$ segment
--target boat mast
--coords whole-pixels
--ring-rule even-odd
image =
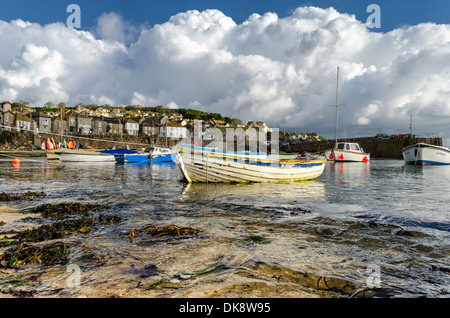
[[[336,119],[335,136],[335,145],[337,144],[338,126],[338,99],[339,81],[339,65],[337,68],[337,79],[336,96]]]

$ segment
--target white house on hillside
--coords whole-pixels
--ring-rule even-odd
[[[125,122],[125,130],[128,134],[129,135],[138,136],[139,130],[139,123],[136,121],[132,119],[127,119]]]
[[[166,125],[160,125],[158,128],[158,137],[164,138],[166,137],[174,139],[182,139],[187,137],[187,128],[181,125],[181,124],[170,123]]]

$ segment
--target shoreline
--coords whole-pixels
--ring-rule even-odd
[[[44,150],[0,150],[0,158],[5,157],[46,157],[48,151]]]

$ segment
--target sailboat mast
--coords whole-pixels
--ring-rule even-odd
[[[336,120],[335,141],[335,145],[337,144],[338,126],[338,99],[339,81],[339,65],[337,68],[337,79],[336,96]]]

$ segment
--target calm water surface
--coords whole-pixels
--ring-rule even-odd
[[[45,191],[46,197],[40,201],[1,203],[9,209],[18,210],[45,203],[74,202],[89,202],[111,205],[111,213],[122,216],[122,223],[95,229],[90,234],[66,238],[80,248],[71,254],[73,264],[83,263],[86,249],[94,254],[99,264],[82,266],[81,288],[68,291],[62,287],[68,275],[64,266],[45,269],[35,296],[57,295],[64,296],[81,296],[106,295],[114,289],[121,290],[121,294],[166,297],[215,296],[210,292],[249,280],[249,275],[243,277],[238,271],[252,263],[277,264],[292,270],[345,279],[365,286],[371,283],[376,287],[390,289],[396,297],[448,297],[449,281],[450,196],[447,187],[450,181],[450,167],[408,167],[398,160],[374,160],[368,164],[350,163],[328,163],[323,175],[314,181],[283,184],[185,184],[179,181],[183,178],[176,165],[117,165],[113,163],[79,164],[61,163],[25,159],[19,168],[13,168],[10,160],[0,161],[0,190],[9,194],[30,191]],[[159,226],[172,225],[194,227],[200,231],[198,236],[176,239],[152,239],[140,236],[130,241],[126,234],[132,229],[138,229],[149,224]],[[171,289],[150,289],[151,284],[165,279],[178,286]],[[270,289],[263,297],[296,296],[296,292]],[[193,274],[210,269],[222,269],[196,279],[189,279]],[[3,230],[20,226],[22,220],[4,224]],[[256,272],[251,279],[256,282],[260,279]],[[142,293],[129,291],[139,289]]]

